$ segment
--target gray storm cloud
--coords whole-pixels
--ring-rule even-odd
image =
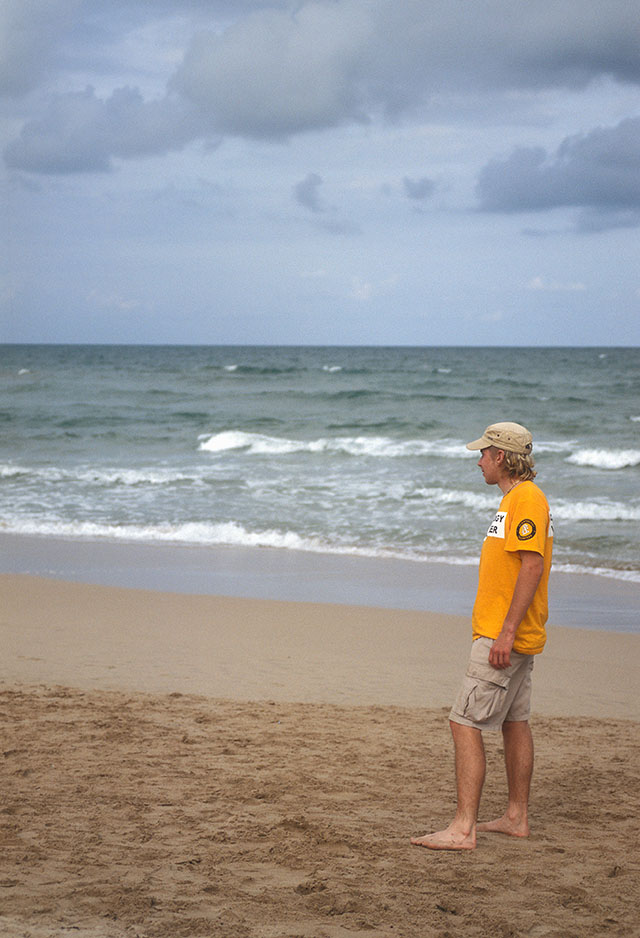
[[[581,87],[604,75],[625,82],[640,82],[640,18],[626,0],[544,0],[514,7],[512,0],[488,0],[483,5],[445,0],[338,0],[334,2],[304,2],[285,8],[280,4],[243,4],[236,6],[237,20],[219,31],[201,31],[194,35],[171,79],[166,95],[146,101],[136,89],[122,88],[103,100],[89,90],[51,97],[42,115],[30,117],[5,152],[6,162],[13,168],[45,173],[108,170],[114,157],[124,159],[181,148],[191,141],[214,135],[283,140],[296,134],[393,117],[428,114],[429,97],[437,92],[441,105],[449,93],[495,94],[513,91]],[[487,205],[492,202],[490,172],[480,183]],[[209,7],[230,14],[234,5],[223,3]],[[28,6],[47,8],[46,0],[24,0]],[[35,50],[38,45],[28,24],[24,25]],[[16,84],[19,70],[15,62],[9,69]],[[70,3],[52,0],[52,7],[70,8]],[[19,9],[15,0],[6,0],[12,10]],[[535,157],[518,155],[526,163]]]
[[[414,179],[407,177],[403,177],[403,183],[404,191],[408,198],[418,201],[422,201],[428,198],[433,194],[435,187],[435,183],[431,180],[425,177],[418,179]]]
[[[481,208],[491,211],[506,212],[538,211],[564,206],[573,206],[605,211],[618,211],[626,206],[640,211],[640,118],[629,118],[610,128],[598,128],[587,134],[567,138],[552,156],[542,148],[518,148],[505,160],[495,160],[486,165],[479,175],[478,190]]]
[[[371,119],[378,114],[394,115],[424,106],[433,92],[581,87],[603,74],[625,81],[640,81],[640,24],[633,10],[622,0],[566,0],[562,4],[549,0],[519,6],[516,14],[511,0],[491,0],[483,5],[436,0],[406,0],[402,4],[391,0],[345,0],[336,4],[307,3],[295,14],[272,10],[241,19],[223,34],[203,33],[195,37],[174,79],[174,87],[201,107],[219,132],[246,136],[279,138],[304,131]]]
[[[344,122],[365,119],[357,64],[373,40],[371,11],[361,3],[325,4],[313,3],[305,6],[293,17],[287,13],[270,11],[242,19],[223,34],[203,33],[195,37],[172,83],[177,90],[199,105],[219,132],[244,136],[280,138],[307,130],[331,127]]]
[[[310,173],[301,181],[294,186],[294,197],[297,202],[316,214],[324,211],[320,198],[319,190],[322,185],[323,181],[321,177],[314,173]]]
[[[5,161],[9,167],[38,172],[61,173],[105,171],[110,168],[113,157],[128,158],[165,152],[181,148],[199,133],[202,126],[197,114],[181,100],[169,98],[156,102],[144,102],[138,89],[119,88],[106,101],[97,97],[93,89],[88,88],[81,92],[53,98],[47,111],[41,118],[27,123],[19,136],[5,148]]]

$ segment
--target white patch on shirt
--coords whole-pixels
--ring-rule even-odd
[[[494,537],[504,539],[505,537],[505,523],[507,516],[507,512],[500,512],[499,510],[496,514],[487,532],[487,537]]]
[[[547,537],[553,537],[554,535],[554,529],[553,520],[551,512],[549,514],[549,523],[547,533]]]

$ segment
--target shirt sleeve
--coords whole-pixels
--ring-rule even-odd
[[[528,498],[520,501],[515,505],[511,514],[509,528],[505,541],[505,550],[513,552],[524,550],[534,551],[544,556],[549,516],[548,508],[543,501]]]

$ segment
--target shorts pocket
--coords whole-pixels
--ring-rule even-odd
[[[471,661],[468,666],[465,676],[494,684],[504,689],[508,688],[511,674],[511,669],[498,669],[494,668],[488,663]]]
[[[510,679],[510,675],[493,668],[489,664],[471,662],[466,673],[460,692],[454,706],[454,710],[462,716],[475,723],[482,723],[491,722],[492,718],[499,714],[503,708]]]

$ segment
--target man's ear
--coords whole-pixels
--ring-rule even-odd
[[[497,465],[501,465],[504,461],[505,457],[505,451],[498,449],[496,454],[496,458],[495,461]]]

